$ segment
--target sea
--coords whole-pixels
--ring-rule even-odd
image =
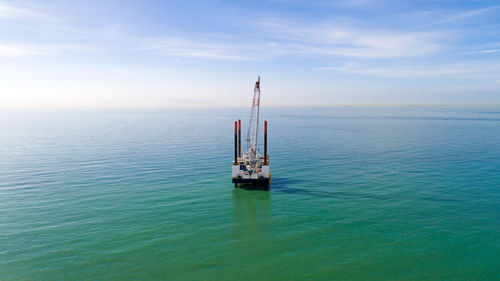
[[[0,110],[0,280],[407,280],[500,280],[500,106],[339,106],[335,107],[261,107],[259,149],[263,148],[262,121],[268,120],[268,147],[272,177],[269,191],[235,188],[231,181],[231,166],[234,155],[234,121],[241,118],[244,147],[250,111],[249,107],[129,109]]]

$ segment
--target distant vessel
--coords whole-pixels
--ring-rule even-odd
[[[270,181],[269,162],[269,157],[267,153],[267,121],[264,121],[264,155],[262,158],[257,149],[257,141],[259,117],[260,95],[260,75],[255,83],[253,100],[246,143],[247,152],[241,157],[241,120],[235,121],[234,137],[235,143],[234,159],[232,167],[232,181],[235,185],[235,188],[239,184],[249,185],[268,189]]]

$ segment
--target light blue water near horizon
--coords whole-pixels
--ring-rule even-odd
[[[0,112],[0,280],[136,280],[140,279],[203,280],[499,280],[500,249],[500,107],[361,107],[273,108],[263,107],[260,117],[269,121],[269,148],[272,176],[270,192],[234,189],[229,177],[233,153],[233,121],[240,118],[246,130],[249,108],[176,108],[157,110],[127,110]]]

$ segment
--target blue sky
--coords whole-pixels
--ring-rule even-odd
[[[370,104],[500,104],[500,1],[386,1],[364,0],[333,1],[291,0],[247,1],[54,1],[0,1],[0,108],[61,107],[141,107],[176,106],[216,106],[249,105],[256,76],[262,75],[262,106]]]

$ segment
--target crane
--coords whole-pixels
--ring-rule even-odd
[[[260,156],[257,150],[257,143],[259,116],[260,97],[260,76],[258,76],[254,88],[254,92],[249,122],[249,126],[246,140],[247,152],[241,157],[241,124],[240,120],[234,122],[234,159],[232,167],[232,181],[235,185],[242,184],[251,185],[256,187],[268,189],[270,181],[271,174],[269,170],[269,157],[267,154],[267,121],[264,121],[264,157]]]
[[[252,168],[256,167],[259,156],[257,152],[257,147],[258,125],[259,117],[260,95],[260,76],[258,76],[256,83],[255,81],[253,100],[252,104],[250,117],[249,122],[249,126],[246,141],[247,148],[247,152],[244,157],[245,158],[245,162],[249,164]]]

